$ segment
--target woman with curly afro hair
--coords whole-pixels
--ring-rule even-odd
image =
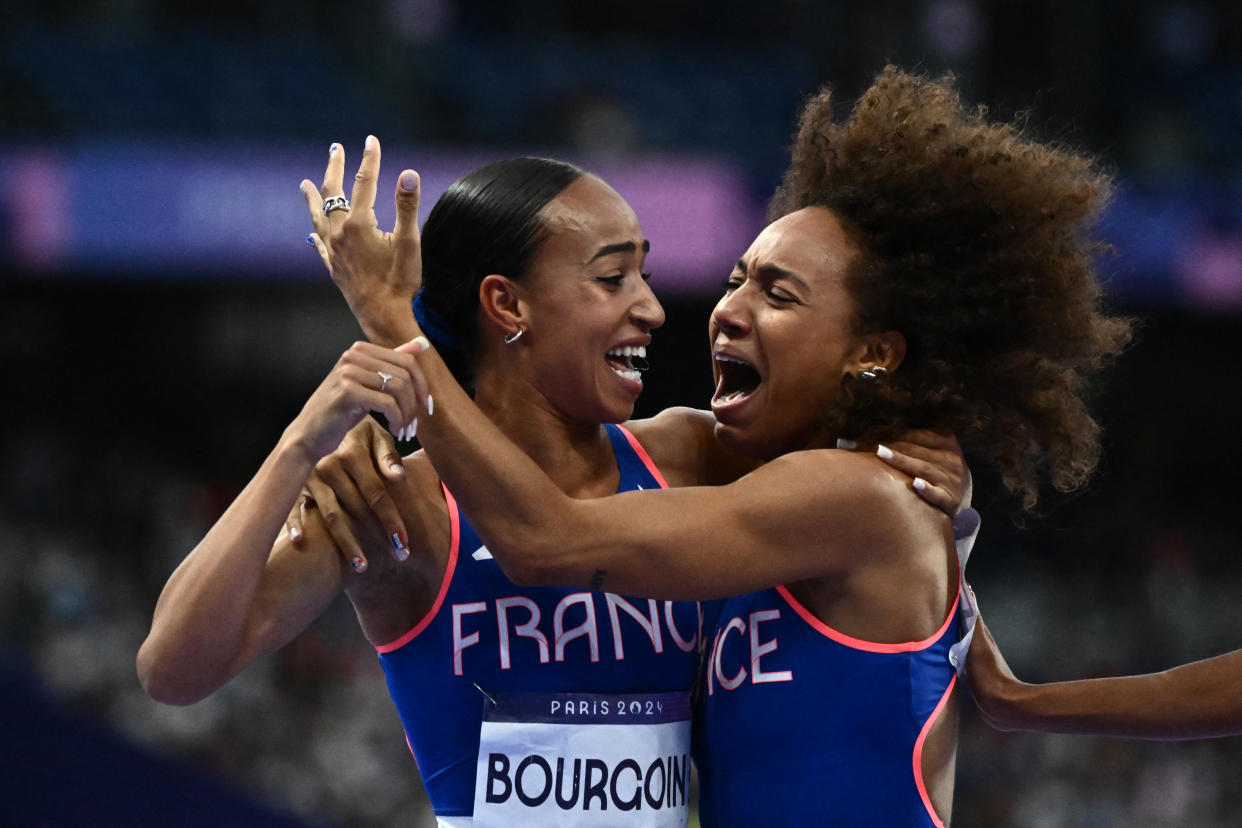
[[[845,277],[854,306],[853,323],[859,331],[897,330],[907,345],[901,369],[872,384],[845,380],[852,401],[837,412],[843,434],[881,440],[907,426],[932,426],[954,430],[974,456],[997,464],[1007,487],[1019,494],[1028,508],[1037,502],[1037,472],[1045,464],[1054,487],[1064,492],[1081,486],[1096,467],[1099,429],[1082,400],[1083,383],[1129,340],[1129,323],[1101,312],[1093,256],[1103,248],[1087,234],[1111,195],[1111,180],[1086,157],[1025,138],[1014,125],[989,123],[984,109],[966,110],[948,81],[932,82],[888,66],[859,101],[846,124],[834,124],[830,91],[823,90],[805,107],[791,165],[769,209],[774,220],[808,207],[826,208],[864,245]]]
[[[772,204],[771,223],[739,258],[708,325],[717,385],[711,403],[716,438],[763,464],[729,485],[630,492],[587,500],[569,498],[474,405],[424,338],[389,352],[380,370],[404,379],[388,391],[420,412],[418,435],[434,466],[507,576],[518,585],[554,585],[670,600],[721,600],[711,606],[694,732],[703,825],[946,825],[951,811],[956,744],[957,676],[963,584],[951,518],[911,492],[928,485],[883,462],[893,454],[884,442],[913,428],[951,429],[977,458],[996,464],[1006,485],[1031,507],[1042,473],[1060,490],[1081,486],[1096,465],[1099,431],[1082,400],[1089,378],[1128,341],[1128,324],[1102,311],[1090,227],[1109,196],[1109,180],[1088,158],[1032,139],[963,105],[949,79],[933,80],[888,67],[839,124],[827,90],[810,99],[803,112],[791,165]],[[582,783],[595,792],[583,800],[634,818],[659,812],[671,787],[663,769],[622,762]],[[513,755],[511,766],[534,767],[542,759]],[[523,795],[539,796],[543,782],[532,776]]]

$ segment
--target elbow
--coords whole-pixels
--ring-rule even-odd
[[[523,535],[519,534],[507,538],[503,548],[498,550],[493,550],[493,554],[506,577],[516,586],[523,587],[556,586],[561,585],[555,577],[555,568],[551,563],[556,544],[534,534]]]
[[[1029,708],[1034,688],[1030,685],[1014,682],[1018,686],[1007,688],[1004,693],[999,693],[993,698],[981,701],[976,696],[976,703],[983,719],[993,729],[1003,732],[1013,732],[1037,729],[1032,721]]]
[[[148,638],[139,649],[136,660],[138,678],[145,692],[154,700],[164,704],[181,706],[193,704],[208,696],[211,691],[193,687],[186,681],[186,671],[177,668],[170,657],[160,654],[152,639]]]
[[[542,569],[530,555],[520,553],[502,557],[497,554],[496,558],[505,576],[515,585],[521,587],[536,587],[553,585],[544,579]]]

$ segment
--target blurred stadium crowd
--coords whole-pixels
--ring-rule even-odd
[[[1142,319],[1138,341],[1098,397],[1106,434],[1102,471],[1088,493],[1046,499],[1035,516],[1020,517],[985,474],[975,482],[985,524],[971,575],[988,619],[1018,675],[1034,681],[1148,671],[1242,646],[1233,422],[1242,405],[1235,363],[1242,341],[1242,5],[1158,0],[919,0],[746,2],[365,0],[351,4],[46,0],[7,10],[0,54],[0,149],[145,145],[358,145],[367,131],[412,147],[468,149],[486,158],[533,150],[613,166],[652,156],[725,159],[742,171],[756,212],[776,184],[799,100],[825,80],[855,94],[885,61],[959,73],[965,95],[1003,114],[1024,113],[1032,129],[1098,153],[1118,171],[1122,197],[1143,193],[1144,215],[1180,229],[1133,238],[1152,264],[1140,280],[1126,269],[1125,213],[1105,222],[1122,264],[1105,262],[1116,303]],[[177,271],[136,276],[114,262],[105,274],[31,268],[0,249],[0,363],[7,381],[0,502],[0,673],[8,760],[1,789],[27,825],[50,824],[79,788],[97,796],[94,825],[145,823],[87,783],[106,761],[82,748],[84,731],[136,745],[162,768],[187,764],[308,825],[423,825],[427,807],[372,650],[342,600],[301,638],[200,705],[175,709],[151,703],[138,685],[132,662],[163,580],[232,498],[357,328],[308,250],[304,279],[264,280],[261,266],[184,280]],[[992,733],[966,708],[959,757],[954,826],[1232,826],[1242,821],[1242,738],[1172,744]],[[708,399],[702,331],[712,296],[673,295],[640,413]],[[21,724],[48,703],[41,745],[23,740]],[[125,192],[87,208],[125,214]],[[24,204],[5,193],[5,222],[19,222]],[[187,795],[182,807],[209,810],[214,799]]]

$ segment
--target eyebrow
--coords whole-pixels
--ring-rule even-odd
[[[773,280],[779,278],[785,278],[794,282],[807,292],[811,292],[809,284],[795,272],[770,264],[758,267],[758,274],[766,279]],[[743,273],[747,273],[749,269],[748,265],[744,258],[739,258],[735,264],[735,270],[739,270]]]
[[[632,241],[628,241],[602,246],[588,261],[588,263],[605,256],[617,253],[628,253],[636,251],[639,247]],[[650,244],[649,240],[643,239],[641,246],[643,253],[649,253],[650,249]]]

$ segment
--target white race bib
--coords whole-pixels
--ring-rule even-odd
[[[476,826],[642,826],[678,828],[687,824],[690,769],[691,706],[688,692],[649,694],[499,694],[484,701],[473,820]]]

